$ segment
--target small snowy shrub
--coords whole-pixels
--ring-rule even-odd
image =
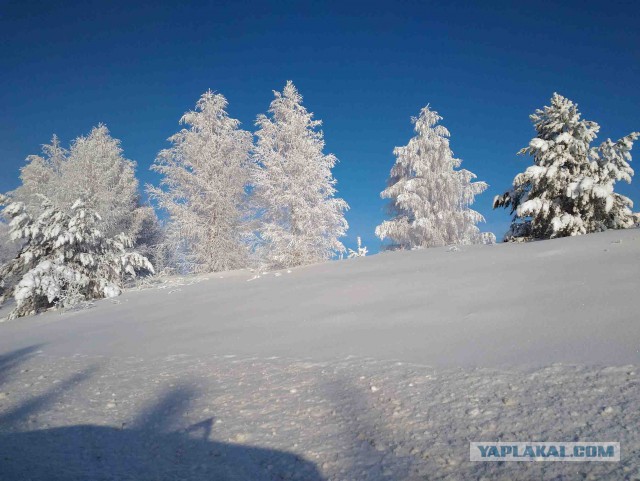
[[[53,307],[69,307],[83,301],[116,296],[120,294],[124,282],[127,277],[135,277],[138,271],[154,272],[153,267],[145,257],[135,252],[126,252],[133,244],[123,233],[111,239],[106,237],[95,227],[101,220],[99,214],[89,209],[79,199],[74,203],[69,214],[54,207],[48,199],[43,200],[41,214],[35,219],[27,212],[22,202],[11,202],[5,197],[0,197],[0,204],[6,205],[2,213],[11,220],[9,225],[11,238],[24,242],[16,258],[0,268],[0,280],[15,276],[21,280],[4,295],[11,295],[16,301],[16,306],[8,318],[14,318],[29,315]]]
[[[367,247],[361,245],[361,239],[358,235],[357,240],[357,246],[358,244],[357,250],[353,251],[355,250],[349,248],[348,251],[348,258],[363,257],[367,255],[368,251]]]
[[[556,93],[551,100],[551,105],[530,115],[538,135],[518,154],[531,154],[534,164],[515,177],[512,188],[504,194],[495,197],[493,207],[510,208],[514,216],[511,228],[505,237],[505,241],[540,239],[579,235],[612,228],[616,229],[632,227],[640,220],[640,216],[632,212],[633,203],[630,199],[614,192],[614,183],[621,180],[631,183],[633,172],[629,164],[631,160],[630,150],[640,133],[634,132],[615,142],[608,139],[598,147],[589,147],[600,128],[596,122],[582,120],[576,104]]]

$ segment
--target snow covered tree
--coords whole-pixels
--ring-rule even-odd
[[[107,237],[123,232],[131,236],[132,222],[138,199],[138,183],[135,177],[135,163],[123,157],[119,140],[112,138],[106,126],[100,125],[91,130],[88,136],[75,139],[69,151],[62,148],[55,134],[50,145],[43,145],[43,156],[32,155],[27,158],[27,165],[21,169],[22,185],[9,195],[13,200],[23,202],[31,215],[37,216],[41,211],[41,195],[47,197],[54,206],[69,211],[76,199],[83,198],[88,207],[97,211],[102,220],[101,228]]]
[[[368,254],[368,250],[366,246],[362,246],[360,236],[358,236],[357,239],[357,250],[354,250],[350,248],[348,250],[348,258],[364,257]]]
[[[406,146],[394,148],[396,162],[392,168],[387,188],[380,194],[382,198],[391,199],[388,209],[393,218],[376,227],[376,235],[382,240],[389,238],[392,242],[386,249],[407,249],[462,244],[493,243],[496,237],[490,233],[481,233],[476,224],[484,220],[483,216],[469,207],[474,201],[475,195],[482,193],[488,186],[483,182],[471,182],[477,177],[466,169],[454,170],[461,165],[461,160],[454,158],[449,145],[449,131],[438,123],[442,118],[428,106],[422,109],[418,118],[412,118],[416,134]]]
[[[345,235],[348,226],[343,213],[349,207],[343,199],[335,197],[336,189],[331,170],[338,160],[333,154],[323,154],[324,145],[323,134],[318,128],[321,124],[302,104],[302,97],[292,82],[288,81],[282,93],[274,91],[275,99],[270,103],[269,115],[259,114],[256,124],[259,128],[254,153],[255,166],[253,180],[253,191],[259,222],[259,238],[261,256],[264,263],[273,268],[290,267],[328,260],[336,253],[343,253],[345,249],[339,238]]]
[[[138,270],[153,273],[153,267],[145,257],[137,253],[125,251],[133,245],[129,238],[123,234],[108,239],[95,227],[101,223],[100,215],[78,200],[73,204],[69,213],[56,207],[46,198],[42,204],[42,213],[36,218],[29,214],[22,202],[10,202],[7,197],[1,196],[0,203],[6,206],[1,213],[11,220],[9,225],[12,240],[22,240],[22,247],[15,258],[0,268],[0,279],[15,277],[20,279],[12,289],[3,294],[3,298],[9,295],[16,299],[16,307],[8,317],[14,318],[32,314],[51,307],[69,307],[81,301],[116,296],[120,294],[123,283],[127,277],[135,277]]]
[[[167,227],[167,242],[178,255],[179,268],[186,272],[206,272],[230,270],[245,267],[248,261],[248,250],[243,238],[245,228],[246,188],[249,178],[252,135],[239,128],[239,121],[229,117],[226,111],[228,103],[223,95],[207,91],[197,102],[195,111],[186,112],[180,122],[189,126],[169,138],[174,146],[160,152],[152,169],[163,175],[160,187],[147,186],[149,193],[170,216]]]
[[[527,168],[525,172],[517,175],[510,190],[494,199],[494,208],[500,207],[509,208],[514,216],[511,228],[504,240],[544,239],[584,234],[612,228],[616,229],[631,227],[640,221],[640,216],[632,212],[633,203],[630,199],[614,192],[614,182],[621,180],[631,182],[633,171],[628,163],[631,159],[630,150],[640,133],[634,132],[615,142],[608,139],[598,147],[589,147],[600,128],[596,122],[581,120],[577,104],[555,92],[549,105],[530,116],[538,135],[518,154],[529,154],[533,157],[534,165]]]
[[[67,160],[61,165],[60,200],[62,205],[71,206],[78,198],[82,198],[88,208],[96,211],[101,217],[101,228],[107,237],[112,237],[122,232],[130,234],[133,213],[137,207],[138,193],[138,182],[135,176],[135,162],[124,158],[120,140],[112,138],[106,126],[101,124],[92,129],[88,136],[80,136],[72,143]]]

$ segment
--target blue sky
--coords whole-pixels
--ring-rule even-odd
[[[257,2],[37,2],[25,0],[0,3],[0,192],[16,187],[23,160],[56,134],[66,143],[102,121],[121,140],[127,157],[137,161],[140,182],[157,183],[158,177],[148,170],[157,152],[168,145],[165,139],[177,130],[179,117],[209,88],[224,94],[230,102],[229,113],[251,131],[257,114],[266,111],[274,89],[279,90],[291,78],[305,98],[305,106],[323,120],[327,149],[341,159],[334,171],[340,195],[352,206],[347,217],[351,227],[345,243],[352,247],[358,234],[373,252],[380,246],[372,231],[385,218],[380,194],[394,160],[392,150],[412,137],[410,118],[428,103],[444,117],[443,124],[452,132],[451,147],[466,167],[491,186],[474,205],[488,219],[484,228],[501,237],[510,222],[507,211],[491,211],[492,197],[508,188],[514,176],[531,163],[515,154],[535,135],[528,116],[556,91],[577,102],[584,116],[601,124],[600,140],[618,138],[640,128],[640,6],[634,2],[455,2],[404,1],[334,2],[301,1]],[[640,178],[631,185],[620,185],[618,190],[632,198],[640,208]]]

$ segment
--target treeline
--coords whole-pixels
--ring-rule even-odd
[[[331,172],[338,158],[325,152],[321,122],[302,105],[302,97],[291,81],[280,92],[276,92],[267,112],[257,117],[255,134],[241,129],[239,121],[228,116],[225,96],[208,90],[179,121],[185,127],[168,139],[172,146],[160,152],[151,168],[161,175],[160,185],[144,187],[153,203],[166,214],[166,221],[160,222],[153,207],[142,202],[134,162],[125,158],[119,140],[112,138],[106,126],[100,125],[65,149],[55,135],[40,155],[29,156],[21,172],[21,186],[1,197],[8,225],[0,223],[0,295],[17,299],[13,318],[56,306],[68,306],[84,300],[117,295],[127,279],[141,273],[195,273],[231,270],[256,265],[276,269],[324,261],[346,253],[341,240],[348,228],[344,214],[349,205],[336,195],[336,181]],[[515,178],[511,189],[494,199],[494,207],[510,208],[514,221],[504,240],[527,240],[551,238],[633,226],[640,220],[632,211],[631,200],[613,191],[617,180],[631,181],[630,150],[639,133],[592,147],[599,125],[581,119],[576,104],[555,93],[550,105],[530,116],[538,134],[521,153],[532,155],[533,165]],[[408,249],[461,244],[494,243],[495,236],[477,228],[483,217],[469,206],[486,187],[452,155],[447,128],[438,123],[443,119],[427,105],[413,121],[416,135],[405,146],[394,149],[396,159],[381,197],[389,199],[387,219],[375,229],[385,249]],[[349,256],[366,255],[366,248],[358,244],[358,251],[349,250]]]

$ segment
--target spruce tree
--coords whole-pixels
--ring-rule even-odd
[[[154,273],[153,267],[145,257],[135,252],[128,251],[132,246],[131,240],[124,233],[108,239],[97,227],[101,224],[100,214],[89,208],[80,200],[74,202],[69,212],[61,210],[45,198],[42,204],[42,213],[34,218],[21,202],[11,202],[6,196],[0,196],[0,205],[6,205],[1,214],[10,219],[10,234],[12,239],[20,241],[21,247],[16,257],[0,268],[0,280],[16,278],[18,282],[0,295],[0,302],[6,297],[14,297],[17,305],[8,317],[13,318],[29,315],[53,307],[70,307],[82,301],[118,296],[126,279],[142,271]]]
[[[630,182],[634,172],[629,165],[633,143],[640,134],[635,131],[615,142],[608,139],[596,148],[590,145],[596,137],[600,127],[597,123],[581,119],[577,104],[555,92],[549,105],[530,116],[538,135],[518,153],[532,155],[534,164],[515,177],[512,189],[494,199],[494,208],[502,207],[509,208],[514,216],[510,231],[505,235],[505,240],[544,239],[584,234],[609,229],[628,228],[640,221],[640,216],[632,212],[633,202],[628,198],[614,192],[614,183],[620,180]]]

